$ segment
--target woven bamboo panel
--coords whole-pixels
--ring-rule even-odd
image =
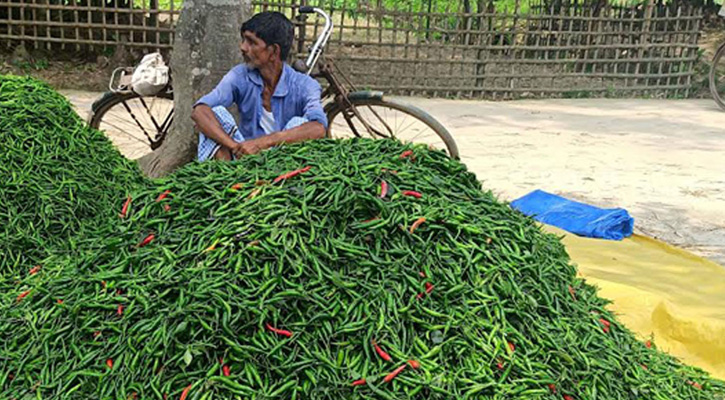
[[[651,0],[635,3],[614,3],[604,0],[408,0],[252,0],[256,11],[271,10],[283,12],[298,26],[294,53],[303,54],[321,31],[323,20],[297,13],[300,4],[321,7],[332,16],[335,27],[326,54],[358,87],[385,90],[394,94],[442,97],[502,99],[529,97],[635,96],[685,97],[689,94],[703,16],[703,7],[682,4],[677,1],[658,2]],[[179,3],[146,0],[0,0],[0,42],[12,46],[22,41],[34,48],[111,49],[121,44],[146,51],[167,50],[173,46],[173,27],[179,15]]]

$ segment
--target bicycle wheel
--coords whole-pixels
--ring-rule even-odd
[[[173,91],[164,91],[152,96],[143,96],[133,93],[121,93],[107,92],[93,104],[89,120],[89,125],[94,128],[105,132],[109,137],[125,136],[150,146],[152,150],[158,148],[162,143],[172,123],[174,110],[173,97]]]
[[[394,138],[404,142],[410,142],[426,144],[430,147],[444,151],[452,158],[459,159],[458,147],[447,129],[443,126],[429,114],[414,106],[393,100],[385,100],[378,98],[351,98],[350,101],[358,112],[359,116],[350,109],[341,110],[339,106],[333,105],[327,112],[329,126],[327,136],[334,138],[359,137],[367,137],[377,139]],[[369,130],[365,123],[371,128]]]
[[[710,68],[709,77],[709,86],[712,97],[721,109],[725,110],[725,61],[722,59],[725,55],[725,43],[722,43],[718,49],[714,57]]]

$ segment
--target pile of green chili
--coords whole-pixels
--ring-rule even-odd
[[[0,274],[40,263],[53,247],[60,246],[66,251],[72,251],[77,241],[89,233],[87,228],[104,223],[114,212],[118,197],[124,195],[126,190],[143,180],[135,164],[123,158],[103,134],[90,128],[80,119],[66,99],[44,83],[30,78],[0,75],[0,220]]]
[[[428,148],[380,140],[320,140],[276,148],[235,162],[192,164],[159,181],[134,181],[98,196],[113,196],[111,209],[94,221],[93,236],[79,241],[73,254],[51,249],[37,270],[31,262],[0,277],[0,398],[85,399],[558,399],[712,399],[725,394],[724,384],[656,349],[651,340],[641,341],[616,320],[594,288],[579,280],[560,240],[484,190],[464,165]]]

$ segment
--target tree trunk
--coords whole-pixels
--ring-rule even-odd
[[[250,0],[185,0],[179,21],[175,29],[174,45],[170,62],[173,75],[174,103],[174,119],[167,137],[162,146],[138,160],[143,172],[150,177],[155,178],[165,175],[196,158],[197,136],[191,116],[193,103],[214,88],[224,75],[235,65],[242,61],[239,49],[241,23],[253,15]]]

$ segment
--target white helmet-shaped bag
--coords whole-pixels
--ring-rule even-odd
[[[159,92],[167,85],[169,78],[169,69],[165,64],[160,53],[151,53],[144,56],[140,63],[135,69],[132,75],[131,84],[133,91],[143,96],[150,96]]]

